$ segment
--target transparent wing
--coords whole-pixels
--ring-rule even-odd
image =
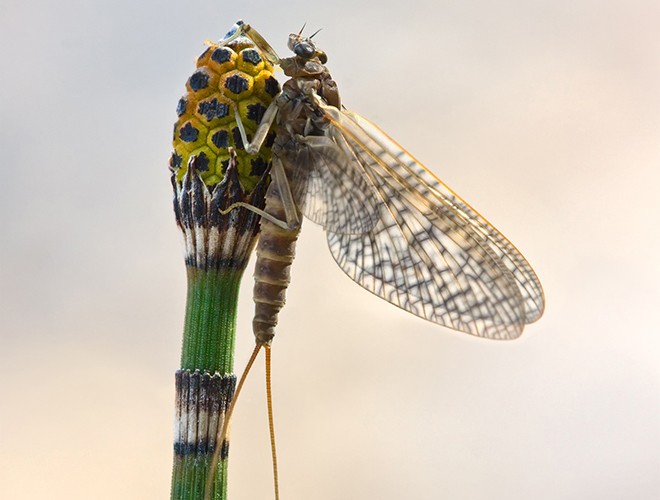
[[[312,221],[323,226],[326,230],[339,234],[361,234],[371,231],[379,220],[378,200],[376,192],[372,189],[365,175],[358,169],[346,169],[346,165],[351,163],[351,158],[334,141],[327,137],[311,136],[297,140],[295,149],[280,153],[288,174],[294,198],[303,214]]]
[[[537,276],[518,250],[487,221],[377,127],[354,113],[342,112],[318,102],[319,107],[333,125],[332,139],[345,153],[348,160],[343,169],[354,178],[356,169],[365,178],[378,198],[378,223],[365,233],[337,233],[328,228],[328,241],[331,253],[341,268],[356,282],[373,293],[418,316],[454,329],[487,338],[510,339],[520,335],[525,324],[535,321],[542,315],[544,304],[543,292]]]

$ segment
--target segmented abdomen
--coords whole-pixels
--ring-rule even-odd
[[[286,290],[290,281],[290,269],[295,253],[295,246],[300,231],[300,227],[294,230],[282,228],[267,220],[262,218],[259,240],[257,246],[257,259],[255,269],[255,281],[253,297],[255,304],[255,313],[253,321],[253,329],[255,337],[257,343],[270,344],[274,335],[274,330],[278,320],[278,314],[285,303]],[[281,199],[275,183],[270,184],[266,197],[266,212],[278,219],[284,221],[286,217]],[[299,220],[301,220],[300,212],[298,212]]]

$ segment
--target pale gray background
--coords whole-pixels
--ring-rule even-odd
[[[173,373],[178,366],[185,291],[182,251],[171,208],[167,165],[175,106],[206,38],[220,38],[239,16],[255,26],[284,54],[287,35],[307,21],[309,29],[325,28],[317,37],[347,106],[377,122],[490,219],[526,254],[541,278],[547,294],[547,314],[518,341],[500,344],[453,333],[395,309],[356,286],[333,264],[320,229],[305,225],[288,300],[274,346],[275,399],[283,499],[515,499],[660,499],[660,346],[658,320],[660,305],[659,167],[660,157],[660,4],[656,1],[374,2],[372,8],[355,1],[297,2],[3,1],[0,7],[0,84],[2,173],[0,275],[1,336],[0,481],[3,499],[164,499],[169,495],[173,404]],[[231,499],[272,498],[262,372],[256,371],[236,412],[231,459]],[[251,269],[241,294],[238,365],[243,364],[251,347]]]

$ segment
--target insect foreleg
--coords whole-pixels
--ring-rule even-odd
[[[244,146],[247,153],[253,155],[258,153],[266,138],[266,136],[274,121],[278,111],[277,98],[273,100],[264,113],[259,125],[251,142],[248,142],[247,135],[240,116],[240,113],[237,107],[234,107],[235,120]]]
[[[271,174],[271,181],[275,184],[284,208],[287,225],[287,229],[295,230],[299,228],[301,223],[300,219],[298,215],[298,211],[284,167],[281,161],[277,156],[273,156]]]
[[[274,156],[272,161],[271,176],[271,185],[275,186],[282,202],[285,213],[286,220],[279,219],[259,208],[248,203],[242,202],[236,202],[230,205],[225,210],[219,209],[219,212],[224,216],[236,208],[242,207],[253,212],[283,229],[290,230],[294,230],[299,228],[301,223],[296,206],[286,174],[284,167],[280,159]]]
[[[249,24],[245,24],[242,20],[238,20],[235,25],[235,31],[229,36],[218,42],[218,46],[222,46],[226,45],[240,36],[245,36],[251,40],[264,54],[270,63],[274,65],[279,65],[281,59],[280,58],[270,44],[254,29]]]
[[[245,202],[235,202],[230,205],[224,210],[220,209],[218,210],[222,215],[226,215],[235,209],[241,207],[246,209],[258,215],[263,218],[284,229],[292,229],[287,222],[279,219],[269,214],[263,210],[255,206]]]

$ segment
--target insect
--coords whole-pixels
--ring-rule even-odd
[[[221,44],[244,35],[290,78],[266,111],[251,143],[243,136],[249,154],[258,152],[269,130],[276,132],[272,152],[271,180],[264,210],[239,202],[227,208],[243,206],[262,215],[256,262],[254,297],[255,313],[253,324],[256,343],[250,366],[260,348],[265,346],[268,377],[270,346],[290,278],[289,272],[303,215],[324,227],[332,256],[347,275],[365,289],[412,314],[455,330],[490,339],[517,339],[525,325],[540,319],[544,309],[544,296],[538,277],[520,252],[491,224],[378,127],[361,116],[342,107],[337,87],[326,66],[327,57],[303,31],[289,36],[288,47],[295,55],[281,59],[263,37],[248,25],[239,21]]]

